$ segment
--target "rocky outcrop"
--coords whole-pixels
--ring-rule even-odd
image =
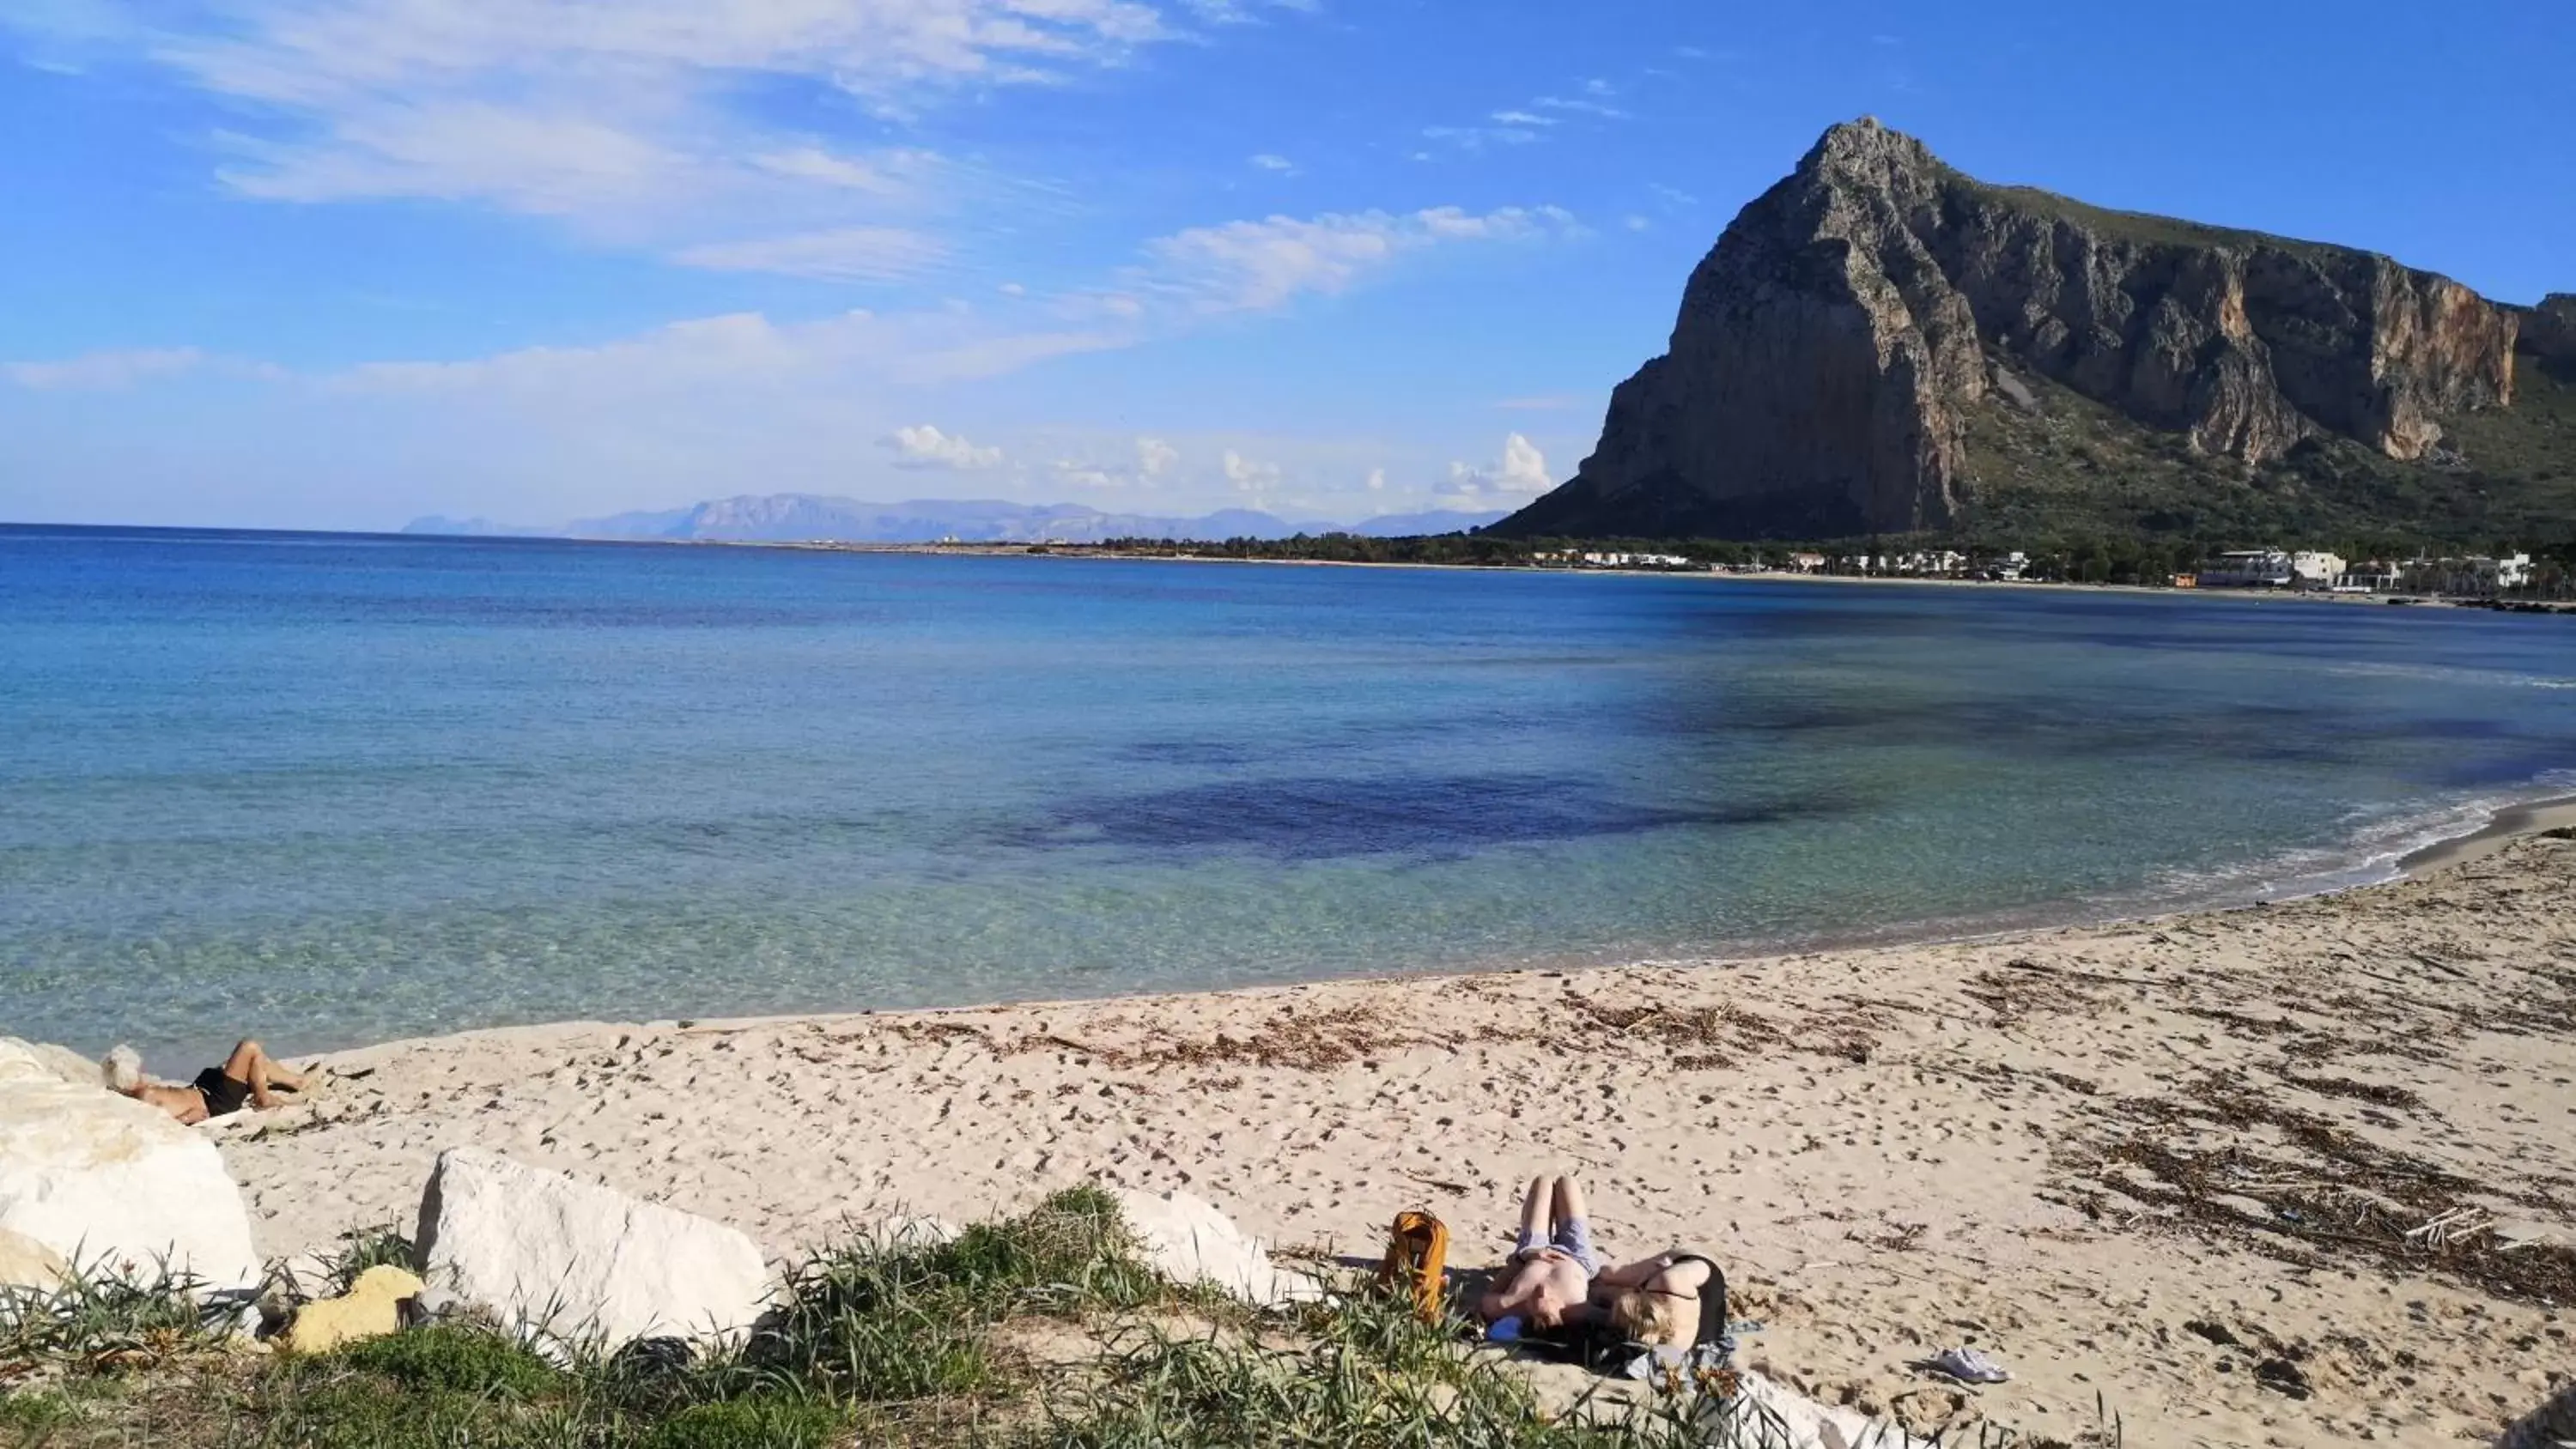
[[[736,1229],[477,1149],[457,1148],[440,1153],[423,1195],[414,1242],[426,1308],[470,1309],[512,1328],[527,1328],[563,1341],[613,1347],[651,1335],[722,1339],[752,1326],[765,1306],[769,1277],[757,1245]]]
[[[2442,418],[2511,402],[2517,317],[2453,281],[2372,254],[2091,208],[2049,194],[1982,184],[1946,166],[1918,141],[1867,120],[1831,128],[1791,175],[1743,210],[1690,278],[1669,348],[1614,391],[1598,448],[1570,482],[1496,528],[1507,534],[1827,536],[1948,529],[1968,502],[1965,413],[1984,399],[2001,363],[2039,374],[2214,455],[2261,464],[2322,433],[2355,439],[2395,460],[2420,457],[2443,437]]]
[[[2576,368],[2576,294],[2555,292],[2527,311],[2521,319],[2521,336],[2524,349],[2545,363],[2565,368]]]
[[[11,1243],[31,1243],[83,1269],[152,1278],[163,1265],[209,1292],[253,1289],[263,1277],[241,1196],[216,1147],[203,1134],[146,1105],[105,1090],[98,1066],[65,1049],[0,1038],[0,1233]],[[60,1270],[22,1246],[4,1256],[34,1279]]]

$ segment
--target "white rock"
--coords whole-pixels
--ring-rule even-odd
[[[149,1276],[164,1261],[211,1291],[255,1288],[264,1276],[237,1187],[213,1143],[158,1110],[105,1089],[97,1066],[64,1049],[0,1037],[0,1228],[22,1235],[82,1267]]]
[[[0,1229],[0,1290],[19,1288],[47,1291],[60,1284],[67,1265],[62,1255],[38,1241],[14,1230]]]
[[[1758,1373],[1740,1373],[1738,1403],[1747,1407],[1736,1410],[1744,1425],[1743,1441],[1784,1449],[1915,1449],[1926,1442],[1908,1436],[1891,1423],[1875,1422],[1855,1411],[1828,1406],[1785,1388]]]
[[[749,1237],[722,1224],[518,1163],[489,1150],[458,1148],[441,1152],[423,1196],[414,1242],[420,1270],[435,1304],[471,1306],[507,1324],[612,1347],[645,1336],[728,1337],[752,1326],[766,1305],[769,1275],[759,1250]]]
[[[1184,1192],[1158,1196],[1130,1189],[1111,1189],[1147,1263],[1175,1283],[1209,1283],[1257,1305],[1272,1306],[1314,1293],[1313,1285],[1275,1267],[1261,1242],[1248,1236],[1212,1204]]]

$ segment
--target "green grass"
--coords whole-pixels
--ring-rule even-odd
[[[1684,1449],[1747,1449],[1784,1441],[1721,1377],[1668,1385],[1644,1404],[1583,1401],[1551,1411],[1526,1376],[1495,1355],[1466,1349],[1457,1320],[1428,1325],[1372,1290],[1344,1288],[1289,1310],[1263,1313],[1161,1280],[1140,1262],[1110,1197],[1088,1188],[1057,1195],[1023,1217],[972,1227],[947,1244],[854,1240],[815,1257],[789,1276],[778,1309],[740,1346],[691,1360],[644,1354],[582,1355],[464,1323],[422,1327],[312,1358],[255,1357],[219,1346],[165,1280],[127,1291],[89,1280],[9,1319],[12,1359],[0,1359],[0,1447],[90,1449],[137,1444],[255,1449],[802,1449],[864,1444],[980,1444],[1002,1449],[1156,1449],[1293,1444],[1345,1449]],[[1040,1363],[1011,1348],[1004,1326],[1032,1327],[1051,1319],[1103,1340],[1101,1351]]]

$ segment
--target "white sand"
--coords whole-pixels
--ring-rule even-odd
[[[1935,946],[975,1010],[684,1026],[555,1025],[385,1045],[330,1058],[340,1077],[320,1102],[252,1120],[222,1135],[270,1254],[324,1246],[347,1227],[408,1220],[435,1152],[477,1143],[738,1224],[779,1252],[899,1209],[970,1219],[1085,1179],[1198,1192],[1280,1241],[1370,1254],[1397,1209],[1427,1202],[1457,1228],[1462,1263],[1499,1256],[1521,1180],[1541,1169],[1580,1173],[1613,1256],[1694,1244],[1728,1264],[1753,1334],[1743,1360],[1826,1398],[1935,1423],[1957,1411],[2068,1439],[2093,1422],[2096,1393],[2125,1419],[2129,1444],[2440,1444],[2489,1435],[2576,1364],[2571,1316],[2336,1239],[2305,1242],[2259,1230],[2266,1195],[2353,1239],[2385,1239],[2455,1203],[2510,1221],[2576,1221],[2576,843],[2529,838],[2408,881],[2266,908]],[[2158,1151],[2255,1153],[2201,1185],[2246,1218],[2179,1222],[2157,1201]],[[1970,1396],[1908,1371],[1909,1361],[1960,1341],[1987,1347],[2017,1380]],[[2481,1234],[2457,1259],[2536,1275],[2568,1262],[2544,1246],[2504,1256]],[[2302,1401],[2257,1383],[2258,1362],[2293,1358],[2314,1390]],[[2387,1212],[2378,1226],[2354,1216],[2373,1193]]]

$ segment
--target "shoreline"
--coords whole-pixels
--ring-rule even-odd
[[[2154,927],[2171,921],[2258,911],[2278,904],[2329,899],[2428,876],[2448,867],[2486,859],[2531,836],[2576,826],[2576,794],[2553,794],[2486,807],[2487,820],[2398,853],[2382,853],[2386,873],[2364,880],[2292,888],[2247,899],[2199,901],[2098,916],[2053,916],[1996,923],[1938,919],[1894,924],[1877,931],[1809,937],[1769,944],[1720,943],[1661,956],[1639,956],[1608,948],[1598,954],[1571,954],[1416,971],[1332,975],[1261,984],[1059,997],[1010,997],[945,1005],[660,1018],[628,1024],[584,1017],[504,1024],[380,1040],[289,1055],[321,1062],[383,1051],[426,1048],[469,1038],[622,1025],[690,1031],[725,1031],[813,1022],[878,1021],[1011,1011],[1061,1010],[1240,997],[1340,986],[1384,986],[1531,974],[1563,976],[1688,966],[1723,968],[1823,955],[1859,955],[1927,948],[1992,945],[2027,938]],[[2336,875],[2368,867],[2366,858]]]
[[[2567,1344],[2546,1296],[2575,1293],[2576,1241],[2576,1143],[2565,1086],[2576,1081],[2576,842],[2545,837],[2567,800],[2498,810],[2476,856],[2420,865],[2405,878],[2286,901],[1935,943],[913,1011],[506,1027],[328,1053],[334,1079],[318,1101],[215,1128],[268,1254],[327,1249],[340,1231],[406,1221],[439,1148],[478,1145],[733,1224],[781,1255],[896,1213],[973,1221],[1080,1181],[1199,1195],[1280,1245],[1368,1256],[1395,1210],[1428,1205],[1452,1224],[1459,1267],[1498,1257],[1519,1183],[1536,1170],[1581,1174],[1613,1259],[1685,1244],[1723,1259],[1743,1317],[1764,1321],[1738,1360],[1818,1397],[1909,1417],[1968,1414],[2065,1438],[2102,1394],[2144,1444],[2419,1442],[2492,1431],[2542,1398]],[[1991,1350],[2016,1378],[1972,1397],[1924,1380],[1908,1363],[1962,1340]],[[2460,1207],[2510,1232],[2425,1255],[2404,1231]],[[2251,1373],[2277,1361],[2311,1390],[2288,1398]]]

